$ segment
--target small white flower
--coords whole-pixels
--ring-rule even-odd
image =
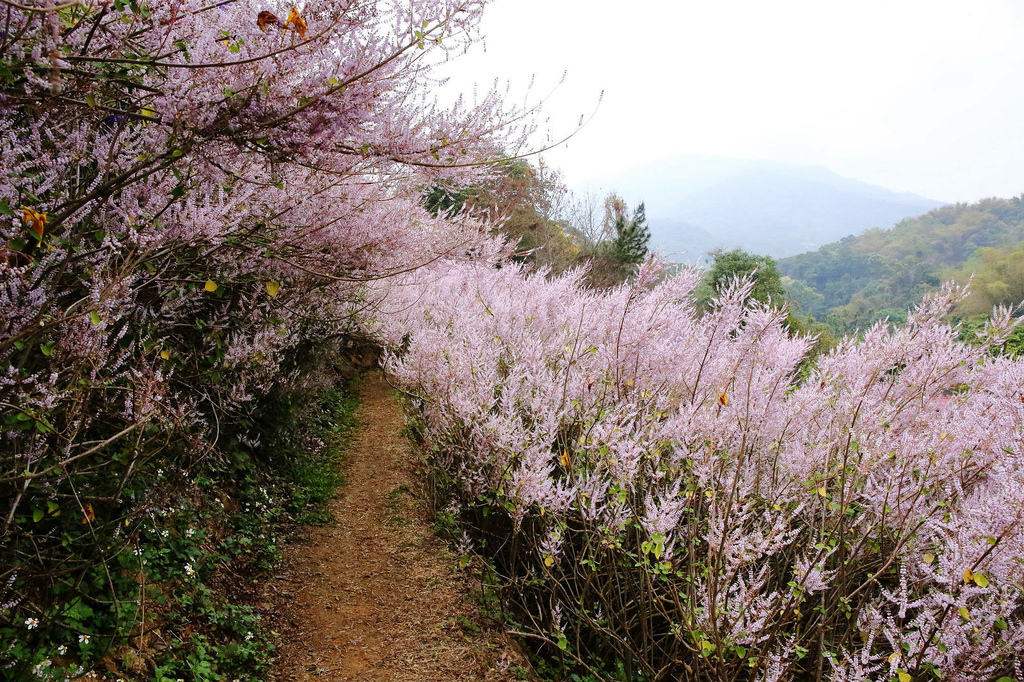
[[[162,468],[159,468],[157,471],[157,475],[160,477],[162,477],[164,472]]]
[[[186,537],[191,538],[195,534],[195,530],[191,528],[188,528],[186,532]]]
[[[83,635],[79,635],[79,642],[83,644],[88,644],[90,640],[90,636],[89,635],[81,634]]]
[[[25,620],[25,624],[29,630],[33,629],[37,627],[39,623],[38,619],[29,617]]]
[[[164,530],[160,532],[161,537],[165,537],[164,538],[168,537],[170,531]]]
[[[67,647],[64,645],[60,645],[57,649],[59,654],[64,655],[67,651]]]
[[[185,573],[189,576],[191,576],[195,573],[193,565],[191,563],[187,563],[186,565],[185,563],[184,569]]]
[[[252,632],[248,631],[245,636],[245,640],[248,641],[252,641],[252,640],[254,636]]]

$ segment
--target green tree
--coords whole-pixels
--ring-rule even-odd
[[[642,262],[648,253],[651,234],[646,219],[645,205],[642,201],[634,211],[632,219],[627,221],[623,214],[618,217],[615,224],[616,236],[614,243],[615,258],[624,265],[636,265]]]
[[[763,303],[771,303],[780,307],[786,300],[785,291],[774,260],[771,256],[754,254],[738,249],[727,251],[719,249],[709,253],[713,260],[698,291],[698,296],[701,303],[706,305],[737,278],[751,277],[754,284],[751,294],[751,298]]]

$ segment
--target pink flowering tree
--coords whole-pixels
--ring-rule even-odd
[[[495,93],[441,109],[430,98],[430,67],[467,46],[484,3],[480,0],[327,1],[300,9],[279,0],[212,2],[193,0],[0,0],[0,395],[0,598],[4,613],[46,619],[54,590],[74,587],[75,577],[90,566],[99,571],[134,542],[134,519],[159,501],[158,465],[188,484],[201,460],[227,467],[220,441],[251,442],[245,428],[255,400],[288,373],[282,363],[312,343],[330,342],[351,333],[365,283],[482,249],[481,225],[465,216],[438,219],[420,208],[422,188],[441,181],[474,182],[476,163],[517,148],[531,131],[526,113],[503,108]]]
[[[648,289],[656,273],[649,263],[634,283],[602,294],[583,289],[579,274],[550,279],[509,266],[449,266],[374,288],[385,299],[376,322],[393,349],[386,368],[418,405],[419,431],[436,467],[435,479],[452,515],[471,528],[467,540],[489,554],[514,595],[514,613],[528,634],[594,668],[596,661],[622,661],[628,674],[655,680],[1020,680],[1024,639],[1024,363],[987,354],[987,346],[966,346],[942,319],[963,293],[949,288],[920,305],[898,330],[879,324],[826,355],[802,383],[797,370],[812,340],[788,336],[781,312],[749,300],[750,284],[734,283],[704,315],[692,304],[699,273],[687,272]],[[997,345],[1013,326],[1009,311],[997,311],[986,342]]]

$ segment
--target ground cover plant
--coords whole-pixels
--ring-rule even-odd
[[[579,274],[548,279],[507,263],[499,269],[478,265],[450,267],[409,279],[408,286],[382,285],[392,312],[376,319],[393,349],[386,368],[418,402],[417,420],[448,515],[468,528],[467,541],[489,556],[510,589],[522,627],[599,673],[623,664],[625,680],[1020,680],[1024,625],[1024,362],[988,354],[1014,327],[1009,310],[998,311],[980,346],[961,342],[944,318],[964,293],[952,286],[918,306],[899,329],[880,324],[823,356],[800,382],[796,371],[812,340],[786,334],[783,313],[749,298],[750,285],[735,281],[703,315],[692,302],[700,274],[688,271],[657,285],[650,263],[628,284],[606,293],[584,290]]]
[[[171,458],[161,459],[152,479],[142,480],[149,490],[146,511],[135,527],[114,534],[121,540],[104,563],[83,569],[76,581],[56,579],[46,601],[35,601],[36,614],[0,627],[5,664],[1,679],[69,679],[88,678],[178,680],[260,679],[268,668],[277,640],[264,616],[260,585],[279,565],[282,547],[298,524],[321,524],[331,519],[326,502],[342,482],[338,469],[354,426],[355,396],[330,372],[310,371],[305,380],[318,375],[321,385],[276,391],[262,401],[255,425],[265,441],[254,447],[221,445],[231,456],[228,467],[207,467],[200,473],[185,471]]]

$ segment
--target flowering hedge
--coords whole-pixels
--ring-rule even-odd
[[[253,452],[252,414],[261,396],[295,371],[296,359],[353,334],[352,315],[366,305],[360,292],[365,282],[417,268],[444,255],[455,257],[480,242],[481,226],[463,215],[438,220],[419,206],[422,187],[443,181],[474,182],[473,163],[514,147],[530,129],[522,112],[505,109],[493,92],[444,110],[430,103],[429,66],[466,47],[484,4],[478,0],[327,1],[302,9],[280,0],[219,2],[192,0],[0,1],[0,480],[0,624],[38,644],[42,631],[70,623],[66,605],[75,598],[110,611],[121,607],[112,574],[139,541],[139,521],[165,504],[170,479],[186,485],[211,468],[226,471]],[[118,611],[119,628],[131,629],[131,613]]]
[[[392,349],[386,368],[406,390],[418,397],[420,429],[431,454],[441,495],[520,598],[519,620],[535,634],[593,667],[593,655],[626,661],[631,674],[658,680],[1023,680],[1021,651],[1024,641],[1024,363],[988,354],[1014,326],[1008,311],[998,311],[982,346],[963,344],[942,318],[963,292],[949,287],[919,306],[900,329],[880,324],[821,358],[805,381],[795,377],[811,341],[786,334],[782,313],[748,300],[749,287],[737,283],[703,316],[690,303],[699,273],[686,272],[648,289],[655,271],[647,264],[634,283],[603,294],[582,289],[579,274],[549,279],[509,266],[458,265],[378,287],[392,313],[375,318]]]

